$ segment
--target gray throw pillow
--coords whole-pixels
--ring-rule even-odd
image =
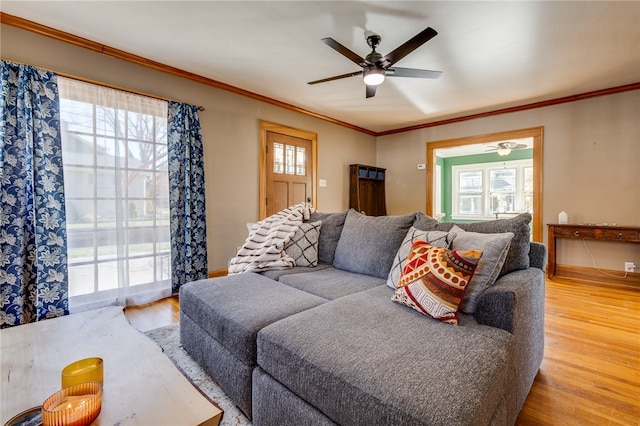
[[[413,225],[416,229],[424,231],[437,230],[444,231],[448,231],[453,225],[453,223],[446,223],[448,222],[440,223],[435,219],[429,216],[424,213],[420,211],[416,213],[416,218]],[[450,224],[448,227],[444,224]]]
[[[339,269],[387,279],[394,257],[414,220],[416,213],[400,216],[365,216],[350,208],[347,214],[343,230],[336,248],[333,266]]]
[[[528,213],[524,213],[512,218],[481,222],[467,223],[462,223],[456,224],[461,228],[467,231],[482,233],[499,233],[512,232],[514,235],[502,269],[499,274],[499,277],[513,271],[525,269],[529,268],[530,264],[529,254],[530,248],[530,234],[531,236],[530,224],[533,217]]]
[[[411,250],[413,242],[417,240],[422,240],[427,242],[434,246],[445,248],[450,248],[452,242],[457,234],[452,232],[436,231],[421,231],[412,226],[407,233],[398,250],[394,258],[387,280],[387,286],[395,290],[396,289],[405,266],[407,262],[407,258]]]
[[[471,250],[482,250],[482,255],[471,280],[468,285],[459,309],[462,312],[469,314],[474,313],[481,294],[487,288],[494,284],[505,261],[514,234],[510,232],[504,233],[491,233],[487,234],[465,231],[458,226],[454,225],[451,232],[456,234],[451,248],[458,251]]]
[[[322,213],[316,211],[310,215],[309,222],[322,221],[322,228],[319,236],[318,245],[318,257],[320,263],[332,265],[333,264],[336,247],[340,238],[347,214],[347,211],[336,213]]]
[[[306,222],[302,223],[295,233],[292,238],[285,246],[285,250],[286,254],[293,258],[296,266],[315,267],[318,263],[318,241],[322,223],[320,220],[315,222]]]
[[[531,213],[526,213],[520,214],[512,218],[487,221],[463,223],[443,222],[439,222],[421,212],[418,212],[414,225],[417,229],[428,231],[433,230],[450,231],[455,224],[465,231],[484,233],[499,233],[512,232],[514,235],[504,263],[498,277],[517,270],[527,269],[530,265],[529,253],[530,247],[530,236],[531,234],[530,225],[532,218]]]

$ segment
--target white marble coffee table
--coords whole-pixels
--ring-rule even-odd
[[[89,357],[101,357],[104,361],[104,381],[102,410],[94,425],[218,425],[222,416],[222,411],[201,394],[179,371],[154,342],[131,326],[124,315],[121,307],[111,307],[0,330],[0,424],[4,424],[15,415],[29,408],[41,405],[47,397],[61,388],[61,371],[63,367],[76,360]]]

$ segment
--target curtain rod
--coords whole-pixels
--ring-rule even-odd
[[[99,81],[94,80],[87,78],[78,76],[63,72],[61,72],[47,68],[37,67],[38,68],[50,72],[57,74],[59,76],[101,86],[134,94],[148,97],[153,98],[158,100],[169,101],[174,101],[174,100],[160,96],[139,91]],[[6,58],[2,58],[2,60],[19,64],[33,66],[33,65],[15,61]],[[206,110],[204,106],[197,106],[198,111],[204,111]]]

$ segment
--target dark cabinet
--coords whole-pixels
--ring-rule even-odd
[[[377,167],[356,164],[352,164],[350,170],[349,207],[354,209],[364,214],[372,216],[379,216],[386,215],[385,186],[385,177],[386,169]]]

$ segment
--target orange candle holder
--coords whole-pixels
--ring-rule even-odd
[[[85,382],[97,382],[103,385],[103,362],[102,358],[96,357],[92,357],[76,361],[63,368],[61,375],[61,381],[63,389],[73,385]]]
[[[42,407],[42,426],[83,426],[88,425],[96,419],[101,411],[102,395],[102,385],[97,382],[85,382],[65,388],[51,395],[44,403]]]

